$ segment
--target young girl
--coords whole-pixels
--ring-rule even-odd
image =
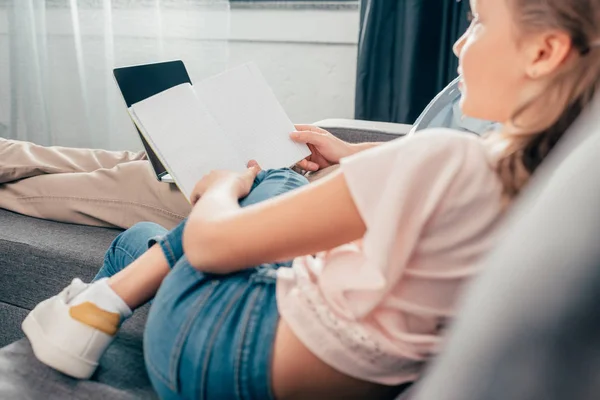
[[[74,377],[89,378],[122,322],[136,308],[154,298],[147,324],[144,343],[147,371],[158,394],[165,399],[198,398],[225,399],[392,398],[398,385],[417,379],[429,357],[439,351],[440,337],[464,283],[475,273],[479,257],[492,247],[497,220],[590,99],[599,83],[600,51],[597,47],[600,23],[600,0],[472,0],[473,23],[455,47],[463,78],[462,111],[473,117],[504,122],[504,130],[488,134],[485,139],[446,130],[429,131],[358,153],[322,132],[311,139],[321,164],[341,162],[339,171],[309,187],[303,177],[288,170],[262,171],[252,162],[245,174],[217,170],[201,179],[194,192],[195,205],[188,219],[170,232],[154,224],[139,224],[119,236],[108,251],[105,262],[94,283],[88,285],[76,280],[60,294],[39,304],[22,324],[37,357],[43,362]]]

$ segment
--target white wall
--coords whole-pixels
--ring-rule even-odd
[[[8,67],[9,63],[9,47],[7,37],[4,35],[0,35],[0,137],[7,134],[7,125],[10,117],[9,98],[10,91]]]
[[[252,60],[256,61],[293,121],[304,122],[311,122],[326,118],[352,118],[354,113],[354,97],[357,50],[357,43],[359,32],[359,15],[357,10],[255,10],[249,9],[239,10],[233,9],[231,19],[230,65]]]
[[[165,58],[184,58],[194,80],[215,72],[226,64],[232,66],[255,60],[293,121],[298,122],[310,122],[325,118],[353,118],[358,29],[358,10],[280,9],[232,9],[230,13],[228,37],[210,37],[209,42],[214,42],[213,51],[202,32],[186,30],[180,20],[192,17],[171,12],[164,18],[178,29],[168,34],[168,47],[160,52]],[[9,71],[10,53],[5,21],[6,16],[0,9],[0,123],[8,124],[10,117],[10,82]],[[107,133],[109,140],[97,142],[103,147],[138,149],[139,144],[124,109],[119,105],[117,121]],[[137,13],[124,17],[116,33],[123,43],[132,43],[143,52],[145,48],[156,47],[156,42],[136,32],[136,20],[151,18]],[[69,16],[49,13],[49,18],[63,19],[65,23],[52,26],[65,26],[65,31],[55,30],[48,45],[55,54],[64,53],[66,58],[73,57],[73,40],[68,37]],[[64,145],[88,145],[86,141],[81,139],[81,131],[86,129],[84,124],[67,121],[62,118],[53,124],[62,134],[55,142]],[[67,76],[55,76],[52,80],[66,82],[60,90],[56,89],[56,97],[52,107],[56,110],[77,106],[70,101],[69,93],[76,93],[80,88],[71,85]],[[82,29],[85,36],[84,46],[97,47],[100,56],[105,42],[94,38],[95,15],[82,13]],[[88,77],[90,89],[102,92],[102,86],[114,84],[99,72],[97,76]],[[130,62],[140,62],[140,55],[132,54],[114,62],[121,65]],[[107,61],[100,58],[88,62],[101,68]],[[211,24],[210,17],[203,24]],[[93,114],[91,118],[103,118]]]

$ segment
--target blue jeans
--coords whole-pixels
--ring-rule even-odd
[[[164,280],[152,304],[145,331],[144,348],[146,366],[153,385],[162,399],[249,399],[266,400],[274,398],[271,389],[271,364],[273,345],[279,317],[275,294],[276,268],[289,267],[291,263],[266,264],[229,275],[216,275],[200,272],[189,264],[183,252],[182,236],[186,220],[170,232],[158,225],[151,223],[137,224],[117,237],[106,254],[104,264],[95,279],[111,276],[124,268],[155,244],[160,245],[172,270]],[[239,202],[242,207],[260,202],[309,183],[304,177],[288,169],[260,171],[249,195]]]

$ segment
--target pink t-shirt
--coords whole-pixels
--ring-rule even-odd
[[[341,167],[354,201],[367,228],[363,239],[317,255],[296,258],[292,268],[279,269],[277,287],[278,307],[282,317],[305,346],[324,362],[339,371],[355,378],[390,385],[395,385],[416,379],[430,356],[436,354],[444,326],[453,315],[456,302],[464,285],[477,271],[477,261],[493,246],[495,227],[502,213],[501,198],[502,187],[482,140],[476,136],[444,129],[435,129],[390,142],[342,160]]]

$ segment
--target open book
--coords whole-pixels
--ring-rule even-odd
[[[184,195],[189,199],[196,183],[211,170],[221,169],[243,171],[250,160],[255,159],[263,169],[289,167],[311,154],[306,145],[294,143],[288,136],[295,128],[254,63],[250,63],[225,72],[194,85],[182,84],[133,105],[129,109],[130,114],[142,134],[173,178]]]

